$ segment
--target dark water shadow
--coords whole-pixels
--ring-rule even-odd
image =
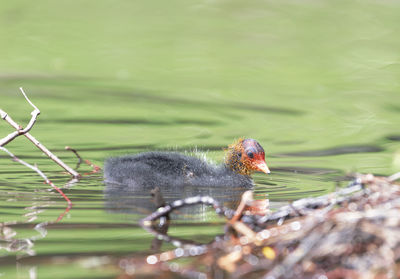
[[[391,141],[400,141],[400,135],[389,135],[385,138]]]
[[[171,92],[160,92],[165,94],[164,96],[157,92],[149,90],[139,89],[123,89],[110,86],[105,89],[104,81],[94,77],[76,76],[70,76],[22,75],[10,75],[6,76],[0,76],[0,80],[4,82],[12,83],[18,80],[32,83],[33,82],[45,86],[62,84],[66,86],[73,87],[80,85],[84,82],[89,83],[84,85],[85,92],[94,95],[93,98],[98,99],[104,96],[112,96],[120,100],[138,103],[142,101],[153,103],[189,106],[194,108],[209,109],[220,112],[231,112],[237,110],[252,112],[256,111],[261,113],[286,115],[291,116],[297,116],[306,114],[306,111],[297,109],[273,106],[270,106],[254,102],[239,102],[227,100],[219,101],[215,100],[211,101],[199,101],[186,98],[182,98],[167,96]],[[60,94],[42,92],[35,97],[40,98],[76,101],[76,96],[71,96],[67,94]],[[109,122],[99,122],[102,123],[109,124]],[[200,125],[207,125],[205,124],[197,124]],[[101,85],[97,84],[98,81]]]
[[[123,145],[109,146],[89,147],[82,147],[77,148],[79,152],[82,151],[101,151],[120,150],[151,150],[155,148],[155,146],[150,144],[146,145],[140,144],[134,144],[130,145]],[[51,149],[54,151],[59,152],[66,151],[65,149]]]
[[[195,151],[200,153],[210,151],[222,151],[227,148],[227,145],[200,145],[196,146],[190,145],[192,146],[186,146],[174,147],[172,151],[187,152]],[[171,148],[160,148],[162,149],[157,149],[160,151],[171,151]]]
[[[49,119],[41,121],[47,123],[70,124],[101,124],[110,125],[108,124],[117,125],[147,125],[152,126],[161,125],[165,126],[166,125],[193,125],[214,126],[222,124],[220,121],[210,121],[194,119],[181,119],[166,121],[154,120],[135,118],[137,119],[125,119],[127,118],[119,119],[101,119],[79,118],[75,118],[71,119]]]
[[[214,102],[199,101],[188,99],[163,96],[157,95],[150,91],[140,90],[130,91],[115,91],[115,89],[111,89],[106,91],[102,90],[97,90],[93,92],[97,95],[108,95],[112,94],[113,97],[118,97],[118,98],[136,102],[141,101],[149,101],[152,103],[179,105],[190,106],[195,107],[210,108],[214,109],[243,110],[252,112],[256,111],[264,113],[267,113],[296,116],[303,115],[307,112],[300,110],[279,107],[267,106],[260,104],[252,103],[236,102],[228,101],[220,102],[212,101]]]
[[[115,184],[106,182],[104,191],[105,199],[105,208],[108,212],[113,213],[135,214],[144,215],[149,214],[157,209],[157,207],[153,202],[151,195],[151,188],[144,187],[138,188],[131,187],[128,185]],[[241,196],[247,189],[243,188],[221,187],[202,187],[190,185],[175,187],[159,188],[166,203],[169,203],[178,199],[182,199],[195,196],[211,196],[225,206],[231,208],[236,208],[240,200]],[[181,208],[174,219],[186,218],[188,216],[200,216],[206,212],[209,207],[204,205],[199,205],[197,206],[193,206]]]
[[[48,82],[53,81],[58,83],[59,82],[66,81],[70,82],[77,81],[81,81],[100,80],[98,79],[85,76],[71,75],[55,75],[29,74],[2,74],[4,75],[0,75],[0,80],[3,81],[13,81],[18,82],[19,85],[22,81],[43,81]]]
[[[44,155],[34,155],[18,154],[18,158],[23,159],[33,159],[38,160],[34,163],[37,163],[37,161],[42,161],[47,159],[48,161],[48,158],[43,156]],[[0,159],[5,159],[12,163],[13,162],[10,158],[9,156],[1,155],[0,154]],[[64,160],[65,159],[72,158],[69,156],[62,156],[58,154],[57,153],[57,157]],[[50,150],[55,151],[61,151],[66,152],[66,150],[64,149],[53,149],[53,148]]]
[[[314,150],[306,151],[294,152],[274,154],[270,156],[279,157],[315,157],[324,156],[341,155],[345,154],[364,153],[380,152],[384,151],[384,148],[378,146],[372,145],[349,145],[347,146],[342,146],[325,149]]]
[[[392,104],[387,106],[386,106],[388,110],[395,112],[400,112],[400,105],[396,105]]]
[[[133,145],[124,145],[108,146],[92,147],[88,147],[76,148],[80,151],[103,151],[118,150],[122,151],[131,150],[143,151],[147,150],[156,151],[173,151],[186,152],[184,151],[190,152],[196,150],[196,152],[218,151],[222,151],[228,146],[224,145],[215,145],[187,146],[177,147],[159,148],[154,145],[137,145],[131,144]],[[66,152],[65,149],[52,149],[52,151],[59,152]],[[37,157],[31,156],[28,158],[43,158],[41,157]]]

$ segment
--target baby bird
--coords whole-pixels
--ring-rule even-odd
[[[175,152],[147,152],[136,155],[132,155],[110,158],[106,160],[104,170],[104,176],[107,183],[113,183],[126,185],[128,187],[151,189],[158,187],[162,189],[169,187],[178,187],[186,185],[205,187],[239,187],[250,188],[254,185],[250,175],[257,170],[267,174],[271,172],[265,162],[265,152],[261,145],[254,139],[240,139],[228,147],[226,152],[225,163],[220,165],[209,164],[205,160]]]

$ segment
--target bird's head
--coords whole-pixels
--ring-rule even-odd
[[[264,150],[260,144],[256,140],[252,139],[240,139],[228,146],[225,161],[226,165],[238,173],[244,175],[251,175],[253,172],[258,171],[268,174],[271,173],[265,161],[265,154]]]

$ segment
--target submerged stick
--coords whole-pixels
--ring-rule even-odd
[[[141,220],[140,223],[143,226],[147,227],[151,226],[151,222],[155,221],[161,217],[166,216],[173,211],[182,207],[188,206],[192,206],[198,204],[202,204],[209,205],[213,207],[217,214],[222,215],[230,219],[234,215],[234,211],[230,209],[220,205],[215,199],[209,196],[194,196],[196,197],[191,197],[180,200],[173,201],[172,203],[165,205],[167,206],[159,207],[157,210]]]
[[[65,146],[65,149],[70,151],[73,152],[76,157],[77,157],[78,161],[75,168],[77,170],[80,166],[83,160],[82,159],[82,158],[76,150],[68,146]]]
[[[38,148],[43,152],[51,159],[64,169],[75,178],[80,177],[80,174],[71,168],[62,161],[35,138],[28,132],[31,130],[37,119],[37,117],[40,113],[40,111],[29,99],[21,87],[20,90],[23,95],[27,101],[34,109],[31,113],[32,116],[28,124],[24,130],[20,125],[19,125],[4,111],[0,109],[0,114],[1,118],[11,125],[11,126],[17,130],[0,140],[0,147],[4,146],[13,140],[18,136],[23,135],[27,138]]]
[[[70,151],[73,152],[78,159],[78,162],[75,169],[78,169],[83,161],[89,166],[93,168],[93,169],[91,172],[87,173],[85,173],[85,175],[92,174],[99,172],[101,169],[101,168],[93,163],[89,160],[87,159],[83,160],[81,156],[79,154],[77,150],[72,148],[68,146],[66,146],[65,149]]]

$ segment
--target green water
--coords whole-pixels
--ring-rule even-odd
[[[63,149],[67,145],[79,150],[82,156],[101,166],[106,157],[151,150],[202,151],[211,161],[222,162],[223,148],[240,136],[256,138],[265,148],[272,175],[255,174],[256,194],[268,194],[273,201],[280,202],[333,191],[338,184],[345,185],[344,176],[352,171],[388,175],[399,170],[400,70],[400,3],[393,1],[109,1],[4,1],[0,7],[0,107],[23,126],[29,121],[31,109],[17,90],[21,85],[42,112],[31,133],[69,165],[75,166],[77,158]],[[124,257],[142,257],[148,253],[153,237],[136,224],[148,211],[132,207],[128,200],[122,205],[105,194],[102,174],[88,175],[74,185],[63,189],[75,205],[58,223],[54,222],[67,206],[62,198],[48,187],[36,173],[10,160],[6,153],[0,153],[0,220],[4,236],[0,236],[0,278],[109,278],[122,273],[117,262]],[[206,243],[223,231],[224,220],[203,208],[177,217],[179,225],[170,227],[169,234]],[[21,136],[6,147],[31,164],[35,163],[61,188],[69,181],[69,176]],[[0,138],[13,130],[3,120],[0,124]],[[79,170],[82,174],[92,170],[83,164]],[[179,198],[176,192],[167,192],[167,198]],[[132,197],[146,199],[148,192]],[[36,224],[42,224],[43,231],[34,230]],[[161,250],[174,248],[165,242]],[[217,193],[224,198],[230,198],[229,193]]]

